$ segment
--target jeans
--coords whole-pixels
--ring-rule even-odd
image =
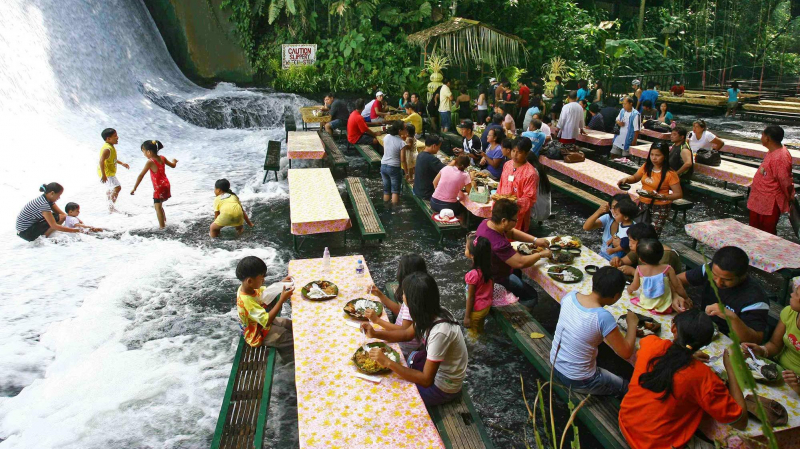
[[[447,111],[448,112],[443,112],[439,111],[440,118],[440,122],[441,120],[440,126],[442,129],[446,129],[450,130],[452,128],[451,123],[451,112]]]
[[[388,195],[391,191],[392,194],[400,194],[401,190],[401,185],[403,178],[403,173],[401,168],[382,164],[380,168],[380,172],[383,183],[383,193]]]
[[[466,212],[466,208],[459,202],[449,203],[451,202],[445,202],[432,197],[430,201],[431,209],[436,212],[440,212],[444,209],[451,209],[455,215],[457,217],[463,213]]]
[[[347,124],[346,121],[339,119],[335,119],[330,122],[331,128],[334,129],[345,129]]]
[[[629,382],[614,374],[604,369],[598,367],[596,372],[591,378],[580,380],[573,380],[566,377],[556,369],[553,369],[555,379],[564,386],[569,388],[573,391],[579,393],[597,395],[612,395],[617,397],[621,397],[627,392]]]
[[[536,305],[538,301],[538,294],[535,289],[527,284],[516,274],[511,274],[507,280],[498,283],[502,285],[510,292],[517,296],[522,304],[527,307],[532,307]]]

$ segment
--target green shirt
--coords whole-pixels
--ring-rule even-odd
[[[785,325],[786,329],[783,338],[784,348],[778,357],[777,361],[783,368],[791,370],[800,375],[800,330],[797,325],[798,316],[798,312],[792,310],[790,306],[786,306],[781,312],[780,317],[781,322]]]
[[[554,96],[554,100],[558,101],[559,100],[563,100],[565,92],[565,87],[561,84],[556,84],[553,91]]]

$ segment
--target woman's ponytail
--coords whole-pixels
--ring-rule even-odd
[[[236,195],[233,191],[232,193],[230,186],[230,182],[226,179],[222,178],[224,179],[220,179],[215,182],[215,188],[220,190],[231,195],[236,196]]]
[[[672,394],[674,377],[680,370],[688,366],[692,361],[695,352],[711,342],[714,332],[714,327],[710,318],[699,309],[690,309],[675,316],[673,323],[676,328],[676,336],[673,343],[664,354],[649,361],[647,367],[647,372],[640,375],[639,382],[642,387],[657,393],[664,393],[658,398],[663,401]]]
[[[141,148],[147,151],[149,151],[155,154],[157,154],[159,150],[163,148],[164,147],[162,143],[160,141],[156,140],[148,140],[143,142]]]

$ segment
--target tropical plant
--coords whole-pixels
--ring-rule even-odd
[[[519,86],[519,80],[527,73],[527,69],[515,67],[514,65],[501,69],[498,75],[498,79],[507,79],[510,84],[512,89],[517,89]]]
[[[430,100],[437,88],[442,85],[442,80],[445,78],[441,71],[449,66],[449,61],[448,57],[440,55],[436,53],[432,53],[427,59],[425,64],[427,69],[430,73],[430,82],[427,86],[428,94],[428,99]]]
[[[551,94],[556,84],[555,78],[559,75],[563,79],[567,79],[569,71],[570,70],[564,59],[558,56],[554,56],[550,61],[542,65],[542,72],[544,75],[546,93]]]

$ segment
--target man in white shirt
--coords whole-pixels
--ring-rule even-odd
[[[630,154],[629,149],[631,145],[636,145],[640,129],[640,123],[641,121],[639,112],[633,108],[634,105],[632,97],[626,96],[623,100],[623,107],[616,119],[616,123],[619,127],[620,131],[613,141],[613,145],[610,154],[616,156],[628,157]]]
[[[441,87],[440,94],[439,110],[441,126],[441,132],[447,132],[452,127],[451,122],[451,113],[453,96],[450,87],[451,80],[445,78]]]
[[[558,126],[558,130],[559,141],[563,144],[574,144],[579,134],[586,134],[584,127],[585,116],[583,108],[577,100],[577,92],[573,90],[569,92],[568,99],[569,103],[564,106],[561,112]]]

